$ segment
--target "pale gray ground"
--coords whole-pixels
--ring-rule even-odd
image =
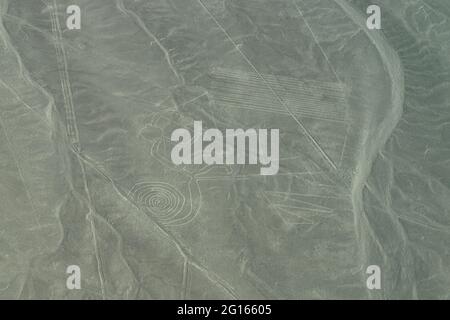
[[[450,298],[450,1],[441,0],[0,0],[0,298],[83,299],[208,299],[213,298],[280,299],[347,299]],[[280,174],[262,177],[255,166],[175,167],[170,160],[170,133],[177,127],[191,128],[194,120],[202,120],[205,126],[219,128],[280,128]],[[382,7],[382,31],[369,31],[365,26],[367,5],[376,3]],[[66,6],[77,3],[82,9],[82,30],[66,30]],[[83,289],[70,291],[66,287],[66,266],[74,264],[81,266]],[[382,268],[382,290],[366,290],[366,266],[375,264]]]

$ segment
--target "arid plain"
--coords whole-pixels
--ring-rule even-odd
[[[450,1],[443,0],[0,0],[0,299],[450,299]],[[279,156],[276,175],[261,175],[258,164],[226,163],[175,164],[171,159],[173,131],[182,127],[193,133],[195,120],[219,133],[231,129],[279,130]],[[366,24],[370,4],[381,7],[381,29],[369,29]],[[379,288],[367,287],[368,266],[377,266],[382,276]],[[80,7],[80,28],[67,28],[68,6]],[[81,273],[80,288],[68,288],[69,266],[76,266]]]

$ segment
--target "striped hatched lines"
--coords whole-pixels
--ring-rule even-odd
[[[342,84],[338,83],[315,81],[302,81],[294,78],[269,75],[265,74],[264,78],[294,114],[300,116],[333,121],[346,121],[346,89]],[[227,107],[245,109],[282,114],[288,114],[287,110],[281,108],[279,103],[272,93],[267,88],[267,84],[262,82],[257,74],[250,73],[220,68],[215,68],[209,76],[208,88],[214,99],[217,105]]]

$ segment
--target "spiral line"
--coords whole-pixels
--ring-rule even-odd
[[[160,222],[164,224],[169,224],[174,220],[180,218],[179,215],[182,215],[186,200],[179,190],[169,184],[161,182],[141,182],[134,185],[130,192],[130,194],[141,208],[156,218]]]

